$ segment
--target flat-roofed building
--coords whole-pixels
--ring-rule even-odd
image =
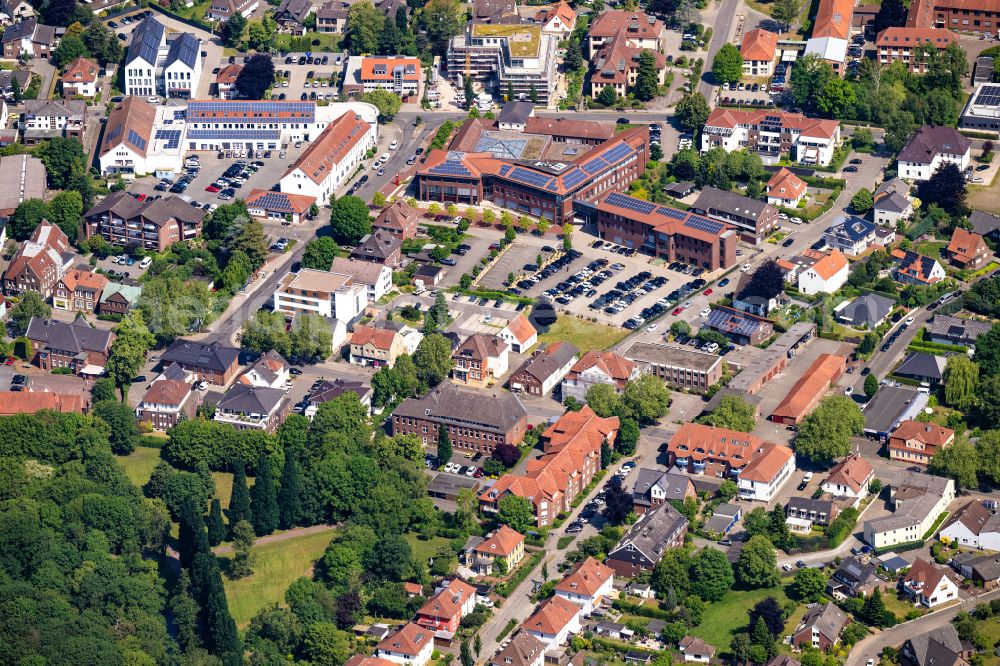
[[[635,342],[624,353],[625,358],[639,365],[645,372],[661,379],[668,385],[675,388],[685,388],[703,392],[721,380],[724,362],[720,356],[680,346],[641,342]]]
[[[355,322],[361,315],[368,302],[366,289],[363,285],[355,284],[353,276],[310,269],[302,269],[297,273],[289,272],[280,281],[273,297],[274,311],[292,315],[303,313],[318,314],[327,318],[333,318],[346,324]]]

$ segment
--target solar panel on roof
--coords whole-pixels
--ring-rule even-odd
[[[610,164],[616,163],[629,156],[633,153],[633,149],[627,144],[623,143],[613,148],[603,155],[603,159]]]
[[[504,176],[512,169],[512,165],[504,165],[499,169],[499,174],[500,176]]]
[[[520,167],[515,167],[510,173],[510,177],[523,183],[543,189],[544,189],[552,177],[545,175]]]
[[[252,204],[256,207],[260,207],[269,210],[290,212],[292,208],[290,200],[286,193],[275,192],[269,192],[257,198]]]
[[[978,105],[991,106],[1000,106],[1000,86],[983,86],[977,95],[975,103]]]
[[[581,169],[575,169],[566,174],[562,177],[563,187],[570,188],[574,187],[588,178],[588,174]]]
[[[695,215],[690,217],[684,224],[685,226],[712,234],[718,234],[724,227],[723,223],[700,216]]]
[[[650,202],[616,193],[611,193],[605,200],[608,204],[622,208],[639,212],[643,214],[649,214],[657,207]]]
[[[219,141],[236,140],[249,140],[253,141],[276,140],[280,139],[280,130],[236,130],[211,129],[207,130],[188,130],[188,138],[195,140]]]
[[[581,168],[589,175],[593,175],[608,167],[608,163],[604,161],[600,156],[583,164]]]
[[[128,143],[129,143],[141,150],[145,150],[147,142],[144,138],[139,135],[133,130],[130,129],[128,133],[127,139]]]
[[[748,336],[757,328],[759,324],[758,320],[746,316],[742,316],[727,310],[713,309],[708,318],[708,323],[710,327],[725,332],[738,335]]]
[[[471,177],[471,172],[460,162],[447,161],[435,166],[430,169],[429,172],[435,174]]]
[[[154,138],[157,140],[161,140],[165,141],[165,148],[170,149],[179,147],[181,132],[180,130],[174,130],[158,129],[155,134]]]
[[[657,213],[666,217],[676,220],[684,220],[687,215],[688,214],[681,210],[665,207],[661,207],[657,209]]]
[[[124,124],[118,124],[113,127],[109,133],[107,139],[109,142],[115,140],[123,134]]]

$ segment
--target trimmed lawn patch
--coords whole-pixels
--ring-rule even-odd
[[[738,631],[744,629],[749,621],[748,611],[758,602],[769,596],[773,596],[781,606],[789,601],[784,587],[780,587],[747,591],[739,590],[731,590],[719,601],[710,603],[704,612],[701,624],[690,631],[691,635],[701,638],[721,651],[728,651],[733,637]]]
[[[160,456],[161,450],[154,448],[138,447],[134,452],[126,456],[115,456],[124,468],[127,475],[134,484],[141,487],[148,482],[156,465],[160,462]]]
[[[450,544],[450,539],[443,537],[435,537],[429,540],[423,540],[415,533],[408,533],[403,536],[411,547],[414,561],[426,567],[429,558],[434,557],[441,548]]]
[[[310,575],[314,562],[320,558],[336,532],[325,531],[282,541],[272,542],[259,547],[254,547],[252,551],[255,558],[252,575],[235,581],[224,578],[225,590],[230,610],[238,626],[245,627],[254,614],[266,605],[277,602],[282,605],[287,587],[297,578]],[[230,553],[221,558],[232,558]]]
[[[546,333],[539,335],[539,342],[549,343],[561,340],[571,343],[580,349],[581,353],[595,349],[606,349],[624,338],[627,332],[623,329],[587,321],[570,315],[560,315],[555,324],[550,327]]]

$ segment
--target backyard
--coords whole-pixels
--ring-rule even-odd
[[[691,635],[698,637],[722,651],[728,651],[733,637],[741,630],[747,627],[749,620],[748,611],[758,602],[770,596],[775,598],[781,606],[790,601],[783,586],[774,588],[750,590],[730,590],[721,600],[709,604],[702,617],[701,623],[690,631]],[[793,613],[792,620],[796,617]]]
[[[581,353],[595,349],[607,349],[625,337],[627,330],[588,321],[569,315],[561,315],[553,325],[549,327],[548,331],[539,335],[539,342],[549,343],[561,340],[571,343],[579,349]]]

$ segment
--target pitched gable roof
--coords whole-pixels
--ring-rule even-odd
[[[606,582],[613,579],[614,571],[608,566],[591,557],[587,557],[572,568],[556,586],[554,590],[580,595],[593,597]]]
[[[156,113],[156,109],[142,98],[131,96],[114,107],[109,115],[105,127],[105,132],[99,154],[102,156],[123,145],[143,156],[147,156],[147,148],[151,141]]]
[[[794,456],[791,449],[782,445],[768,442],[764,444],[763,449],[748,462],[739,475],[741,479],[770,484],[778,473]]]
[[[413,622],[408,622],[397,631],[383,639],[377,646],[377,650],[416,657],[426,645],[433,643],[433,632]]]
[[[824,280],[829,280],[849,265],[845,255],[837,249],[834,249],[820,259],[810,267],[813,270]]]
[[[548,635],[556,635],[580,613],[580,607],[563,597],[556,595],[542,602],[533,615],[526,620],[522,626],[528,631],[533,631]]]
[[[955,261],[962,263],[968,263],[973,261],[985,252],[988,253],[989,249],[981,235],[966,230],[960,227],[956,227],[947,249]]]
[[[874,470],[871,464],[861,456],[852,454],[832,468],[825,483],[843,485],[850,488],[856,493],[860,492],[864,484],[872,474]]]
[[[832,642],[836,642],[841,631],[848,622],[847,615],[831,602],[821,605],[817,605],[807,611],[802,621],[802,627],[799,631],[806,629],[813,628]]]
[[[476,333],[468,337],[452,355],[458,357],[469,358],[474,360],[485,361],[490,358],[495,358],[500,356],[508,347],[507,343],[499,336]]]
[[[770,61],[774,59],[778,39],[778,35],[770,31],[761,28],[757,28],[746,33],[742,41],[740,52],[744,60],[753,61]]]
[[[515,318],[509,321],[505,329],[510,332],[517,341],[522,344],[526,343],[538,333],[523,312],[518,314]]]
[[[322,183],[351,150],[356,145],[361,141],[370,129],[370,125],[356,113],[348,112],[331,122],[292,165],[285,175],[298,170],[315,183]]]
[[[356,325],[349,344],[358,346],[371,345],[377,349],[389,351],[397,334],[394,330],[363,325]]]
[[[90,351],[106,353],[110,347],[115,336],[111,331],[93,328],[84,318],[78,318],[71,324],[54,320],[45,320],[32,316],[27,329],[26,336],[30,341],[42,343],[51,348],[76,354],[85,351]]]
[[[953,128],[944,126],[924,125],[917,129],[900,152],[898,156],[898,161],[919,164],[930,165],[937,156],[941,154],[961,155],[970,150],[971,144],[970,140]]]
[[[524,536],[506,525],[502,525],[475,548],[476,552],[488,554],[493,556],[506,557],[513,553],[519,545],[524,542]]]
[[[805,193],[807,185],[803,180],[787,168],[781,167],[771,178],[767,184],[767,195],[790,200],[796,199]]]
[[[978,536],[983,530],[989,520],[994,515],[991,511],[985,508],[981,500],[971,500],[949,517],[941,527],[942,531],[947,528],[956,523],[960,523],[966,527],[971,533]]]
[[[634,363],[612,352],[597,350],[592,350],[585,353],[583,357],[571,368],[571,373],[581,373],[592,368],[597,368],[617,382],[624,382],[630,379],[636,367]]]

